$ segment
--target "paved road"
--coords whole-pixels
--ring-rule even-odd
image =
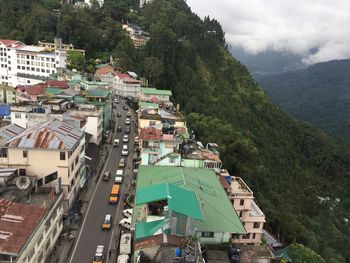
[[[112,134],[112,142],[114,138],[119,138],[120,142],[120,146],[112,149],[109,156],[106,156],[106,164],[95,189],[82,225],[70,258],[70,263],[86,263],[91,262],[97,245],[104,245],[106,253],[105,261],[110,263],[116,260],[116,240],[119,240],[119,227],[118,223],[122,218],[122,212],[124,208],[123,202],[113,205],[108,202],[109,196],[113,183],[114,178],[121,155],[122,144],[122,139],[125,129],[125,120],[127,111],[123,110],[123,104],[119,103],[116,110],[122,113],[122,117],[118,118],[116,126],[122,126],[122,132]],[[132,170],[133,147],[134,129],[133,125],[131,125],[132,129],[130,134],[129,147],[128,165],[124,169],[124,180],[122,186],[122,195],[127,192],[131,182]],[[102,231],[102,224],[105,214],[112,214],[112,219],[114,222],[110,231]],[[102,178],[103,171],[111,171],[112,177],[110,181],[103,181]],[[108,251],[112,251],[110,258]]]

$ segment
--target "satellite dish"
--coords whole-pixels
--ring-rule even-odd
[[[28,177],[24,176],[19,176],[16,180],[16,184],[17,188],[23,190],[27,189],[30,185],[31,184],[31,180]]]

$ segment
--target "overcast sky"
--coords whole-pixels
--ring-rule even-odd
[[[256,53],[270,49],[278,51],[290,51],[304,56],[304,62],[310,64],[335,59],[350,58],[350,0],[186,0],[193,12],[202,17],[207,15],[218,20],[222,25],[226,34],[226,39],[228,43],[234,46],[240,46],[250,53]],[[308,53],[312,49],[317,52],[313,54]]]

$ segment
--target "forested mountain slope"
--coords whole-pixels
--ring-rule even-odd
[[[296,241],[304,244],[321,254],[327,262],[350,262],[350,226],[345,219],[350,219],[350,180],[349,176],[350,150],[349,144],[337,141],[323,132],[307,124],[293,119],[274,105],[264,91],[255,82],[246,68],[228,53],[221,25],[217,21],[207,18],[202,20],[190,10],[183,0],[155,0],[140,11],[136,4],[126,1],[106,0],[106,5],[100,10],[96,5],[91,9],[75,9],[68,6],[63,6],[58,28],[65,42],[72,43],[79,48],[87,48],[91,58],[99,57],[106,61],[111,53],[118,65],[145,75],[158,87],[172,90],[175,101],[186,115],[189,126],[202,142],[217,142],[221,147],[221,154],[226,168],[234,175],[243,177],[254,191],[259,204],[267,216],[267,228],[286,242]],[[122,19],[142,25],[151,35],[151,40],[143,50],[134,50],[130,41],[122,30],[120,24]],[[1,0],[0,24],[5,25],[0,33],[2,38],[15,36],[28,41],[27,37],[30,33],[22,35],[16,31],[19,25],[9,23],[9,18],[3,8],[24,2],[31,2],[32,6],[39,5],[45,10],[48,1],[39,1]],[[31,39],[34,40],[55,34],[51,29],[39,27],[41,31],[47,29]],[[24,15],[22,7],[16,7],[15,16],[20,19]],[[330,197],[330,201],[320,202],[318,197]],[[54,19],[47,10],[48,19]],[[127,7],[132,6],[132,13]]]
[[[281,108],[285,110],[297,118],[310,122],[330,133],[343,136],[349,139],[350,135],[350,60],[338,60],[334,61],[326,62],[316,64],[304,70],[293,71],[281,74],[264,76],[257,76],[256,78],[259,83],[268,93],[274,102],[281,106]]]

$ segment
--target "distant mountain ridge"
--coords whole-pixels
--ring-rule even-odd
[[[260,76],[255,77],[258,82],[267,92],[275,103],[295,117],[312,123],[330,133],[336,135],[340,135],[350,139],[350,59],[345,60],[337,60],[316,64],[306,69],[272,75]]]

